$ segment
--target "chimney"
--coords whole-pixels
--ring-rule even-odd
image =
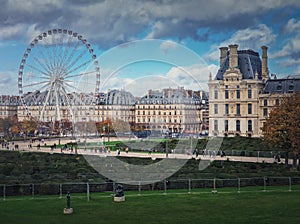
[[[228,47],[221,47],[219,48],[220,52],[220,68],[224,63],[227,55]]]
[[[237,51],[238,45],[236,44],[232,45],[229,45],[230,52],[229,55],[229,66],[230,68],[234,68],[238,67],[238,55]]]
[[[267,80],[269,77],[268,62],[268,57],[267,53],[268,47],[264,46],[261,47],[262,51],[262,78],[263,80]]]

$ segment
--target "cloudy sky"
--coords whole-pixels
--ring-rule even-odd
[[[129,0],[124,1],[118,0],[103,1],[91,0],[1,0],[0,17],[0,94],[18,94],[18,72],[21,60],[27,47],[34,38],[43,32],[56,28],[68,29],[83,35],[92,46],[97,57],[101,68],[101,90],[116,88],[123,88],[132,91],[137,95],[145,93],[147,89],[184,86],[191,89],[207,89],[207,81],[209,73],[215,74],[219,64],[219,47],[231,44],[238,44],[240,49],[253,49],[261,54],[261,45],[269,46],[269,71],[283,77],[290,75],[300,75],[300,0],[265,0],[241,1],[233,0],[221,1],[213,0],[209,1],[199,0],[159,0],[155,1]]]

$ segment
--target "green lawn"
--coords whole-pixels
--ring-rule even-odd
[[[71,204],[75,212],[71,215],[64,215],[63,210],[66,200],[55,197],[50,197],[47,199],[24,199],[15,198],[4,201],[0,200],[0,223],[6,224],[7,223],[38,223],[51,224],[62,223],[66,224],[71,223],[78,223],[82,224],[89,223],[95,224],[100,223],[169,223],[216,223],[220,224],[225,223],[261,223],[265,224],[270,223],[300,223],[299,209],[300,201],[300,192],[253,192],[251,193],[219,193],[215,194],[209,193],[192,193],[148,195],[139,196],[130,194],[126,194],[126,202],[120,203],[115,203],[109,193],[93,194],[92,199],[88,202],[85,197],[72,197]]]

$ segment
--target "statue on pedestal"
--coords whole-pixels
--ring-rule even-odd
[[[72,214],[73,212],[73,207],[72,209],[70,205],[71,199],[70,192],[67,192],[66,199],[66,208],[64,208],[64,214]]]
[[[123,186],[119,184],[116,189],[116,193],[114,197],[114,201],[117,202],[125,201],[125,197],[124,193]]]

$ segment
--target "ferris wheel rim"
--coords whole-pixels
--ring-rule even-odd
[[[95,83],[93,83],[94,89],[94,95],[99,92],[100,86],[100,69],[98,65],[97,57],[90,43],[80,34],[69,29],[51,29],[36,36],[28,45],[23,55],[19,66],[18,75],[18,91],[21,99],[21,103],[26,106],[26,110],[28,110],[25,100],[25,94],[30,93],[28,92],[26,93],[25,89],[39,85],[44,84],[44,86],[39,88],[40,90],[45,89],[45,93],[47,94],[46,98],[49,98],[49,92],[53,91],[56,96],[51,96],[57,98],[58,92],[56,91],[60,91],[60,93],[65,100],[64,101],[69,107],[70,103],[66,101],[68,101],[68,93],[66,92],[66,88],[72,86],[68,84],[68,80],[70,82],[67,78],[75,78],[76,76],[81,77],[90,74],[95,75]],[[59,43],[53,41],[54,35],[63,35],[59,38],[65,37],[69,39],[67,44],[70,44],[72,40],[76,41],[76,46],[84,47],[85,50],[74,59],[72,57],[75,53],[76,48],[73,48],[71,53],[69,55],[65,52],[54,52],[55,56],[60,56],[61,61],[57,61],[52,64],[44,64],[38,59],[34,59],[39,65],[36,67],[31,65],[32,69],[44,75],[44,79],[45,81],[37,83],[32,83],[30,84],[24,83],[24,72],[25,68],[30,66],[26,64],[28,58],[30,58],[34,48],[37,48],[37,45],[47,39],[46,38],[52,37],[52,45],[54,44],[56,48]],[[80,73],[74,74],[73,72],[77,71],[81,68],[89,64],[90,62],[95,70],[84,73]],[[74,67],[81,57],[87,53],[90,59],[85,62]],[[54,79],[50,74],[52,69],[56,69],[60,77]],[[62,67],[60,67],[66,60],[68,63]],[[60,89],[52,89],[55,82],[55,87]],[[46,101],[42,110],[45,108],[47,101]],[[64,40],[59,40],[62,45]],[[65,86],[59,84],[63,82]],[[47,61],[47,57],[43,58]],[[73,87],[73,89],[77,89]],[[56,105],[57,107],[60,105]]]
[[[80,34],[69,29],[62,29],[60,28],[56,29],[51,29],[38,35],[34,38],[33,39],[27,47],[23,55],[19,66],[18,75],[18,90],[19,94],[24,95],[22,82],[23,80],[23,76],[24,66],[26,62],[26,60],[31,52],[32,48],[46,37],[53,34],[62,33],[70,35],[79,39],[77,40],[81,40],[84,45],[85,43],[85,45],[91,54],[95,64],[97,72],[96,75],[96,82],[95,93],[98,93],[100,88],[100,69],[98,65],[98,61],[95,59],[97,58],[96,54],[93,54],[93,48],[91,48],[91,44],[81,35]]]

